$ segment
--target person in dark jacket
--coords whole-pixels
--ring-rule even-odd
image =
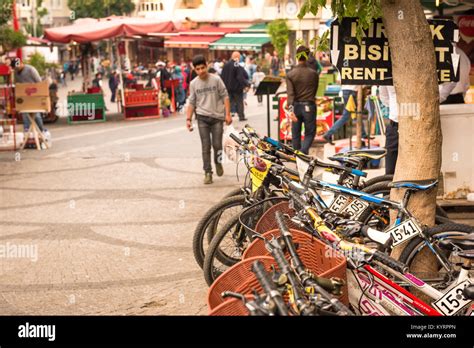
[[[112,71],[109,78],[109,87],[111,91],[111,102],[115,103],[116,93],[117,89],[119,84],[118,77],[115,71]]]
[[[297,50],[298,64],[286,75],[287,92],[288,96],[287,103],[290,113],[290,117],[292,121],[292,145],[295,150],[300,150],[307,155],[316,134],[316,104],[315,102],[319,79],[317,72],[307,64],[307,60],[310,50],[304,46],[299,46]],[[303,123],[305,128],[305,137],[303,143],[301,141],[301,133]]]
[[[161,61],[159,61],[156,65],[158,69],[157,76],[159,76],[160,80],[160,87],[162,91],[168,93],[169,97],[171,94],[171,89],[167,89],[165,86],[165,81],[166,81],[171,79],[171,75],[166,68],[166,63]]]
[[[249,83],[245,76],[245,69],[239,65],[240,57],[241,56],[239,52],[233,52],[230,60],[224,66],[222,70],[221,77],[225,85],[228,92],[231,105],[235,103],[240,122],[246,120],[244,112],[244,89],[249,86]]]

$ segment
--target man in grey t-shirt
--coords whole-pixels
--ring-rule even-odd
[[[224,120],[228,126],[233,122],[230,113],[230,104],[226,88],[223,82],[219,76],[208,73],[206,59],[201,54],[193,58],[193,67],[198,76],[192,80],[190,86],[189,105],[187,111],[187,117],[186,124],[189,131],[193,131],[192,124],[192,116],[195,111],[198,124],[202,147],[203,168],[205,173],[204,184],[212,184],[211,145],[214,151],[214,161],[216,168],[216,172],[218,176],[223,176],[222,155],[222,146],[223,128]]]

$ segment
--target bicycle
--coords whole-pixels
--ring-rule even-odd
[[[306,214],[299,214],[299,221],[307,221],[306,227],[331,246],[343,252],[351,262],[352,269],[348,274],[348,279],[350,299],[353,308],[357,308],[359,313],[385,315],[391,314],[402,315],[414,315],[418,314],[431,315],[455,315],[473,302],[468,290],[464,295],[464,288],[470,288],[472,281],[468,271],[472,269],[471,261],[474,257],[474,254],[464,253],[457,254],[464,258],[463,267],[457,275],[452,274],[451,281],[443,292],[428,284],[424,281],[409,273],[407,265],[375,249],[343,239],[326,225],[320,215],[324,210],[305,201],[304,196],[289,190],[290,199]],[[406,286],[407,284],[433,299],[433,306],[429,305],[409,292],[399,284],[391,280],[371,266],[370,261]],[[459,300],[458,305],[453,301],[452,307],[446,306],[454,294],[463,293],[463,301]],[[451,238],[445,239],[442,247],[450,243],[459,247],[466,238],[455,241]],[[465,248],[470,250],[474,249],[473,243]],[[468,308],[467,313],[471,312],[473,308]],[[375,301],[376,297],[379,302]]]

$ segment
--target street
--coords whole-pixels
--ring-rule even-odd
[[[239,184],[236,175],[235,164],[226,163],[224,177],[214,176],[214,184],[204,186],[199,134],[197,128],[191,133],[186,130],[184,113],[156,120],[124,121],[121,115],[110,116],[105,123],[68,125],[64,116],[55,124],[45,125],[52,133],[53,148],[45,151],[26,150],[19,153],[1,152],[0,246],[5,252],[10,251],[1,262],[0,291],[0,314],[5,315],[135,315],[203,315],[207,313],[206,298],[207,287],[201,271],[195,262],[192,251],[192,237],[196,224],[206,210]],[[266,130],[266,106],[259,106],[254,96],[249,94],[247,112],[248,122],[263,134]],[[29,252],[16,258],[14,251],[22,248]],[[65,101],[66,89],[60,92],[61,101]],[[79,87],[68,81],[68,90]],[[116,110],[116,105],[108,105],[112,112]],[[234,124],[238,126],[239,122],[234,117]]]

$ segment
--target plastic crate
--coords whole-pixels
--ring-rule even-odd
[[[343,303],[348,304],[348,291],[346,277],[346,260],[344,256],[339,256],[334,249],[305,232],[293,229],[290,229],[294,243],[297,245],[297,252],[306,268],[311,271],[315,275],[328,278],[335,277],[342,279],[346,283],[342,290],[342,294],[339,298]],[[271,254],[265,247],[264,241],[257,239],[251,243],[242,256],[242,260],[251,260],[260,257],[267,257]],[[280,231],[276,229],[263,234],[264,239],[269,239],[280,236]],[[289,255],[287,252],[286,256],[289,260]]]
[[[135,106],[154,105],[158,105],[158,90],[154,89],[145,89],[141,90],[125,90],[125,107]]]
[[[106,120],[105,104],[103,94],[98,93],[96,94],[72,94],[68,96],[68,123],[70,124],[79,122],[84,123],[105,122]],[[93,115],[92,117],[88,115]]]
[[[96,93],[94,94],[72,94],[68,95],[67,99],[68,103],[75,103],[73,104],[80,103],[85,103],[89,105],[93,105],[93,109],[105,108],[105,102],[103,96],[104,95],[100,93]]]

